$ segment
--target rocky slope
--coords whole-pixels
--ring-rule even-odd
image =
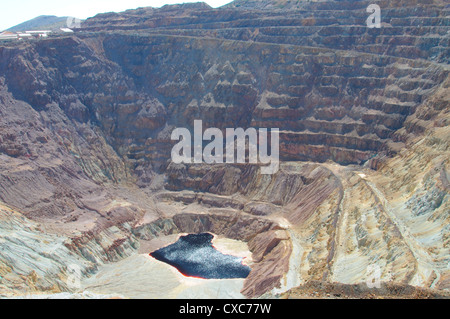
[[[449,29],[448,6],[438,1],[376,1],[382,9],[382,29],[370,29],[365,26],[367,1],[238,1],[217,10],[201,3],[132,10],[121,13],[101,14],[84,22],[76,34],[29,42],[0,42],[0,294],[7,296],[44,292],[77,292],[84,287],[103,286],[105,290],[94,292],[105,295],[128,293],[102,279],[138,265],[143,272],[161,269],[137,256],[152,240],[173,234],[209,232],[245,243],[254,256],[250,277],[235,286],[247,297],[271,296],[309,282],[338,283],[343,285],[364,284],[370,277],[370,267],[378,266],[381,281],[405,287],[413,286],[441,290],[450,289],[449,206]],[[281,167],[275,175],[263,175],[256,165],[176,165],[170,161],[170,134],[175,127],[192,128],[194,119],[202,119],[205,127],[279,127]],[[79,268],[83,284],[75,288],[68,284],[71,264]],[[204,286],[213,290],[223,284]]]

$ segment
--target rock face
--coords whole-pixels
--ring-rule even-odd
[[[0,217],[0,294],[9,296],[28,293],[73,291],[65,278],[69,276],[62,261],[73,260],[87,278],[101,266],[136,254],[141,243],[170,234],[210,232],[247,243],[255,262],[241,292],[248,297],[268,296],[313,281],[349,285],[365,283],[373,266],[380,270],[380,280],[441,290],[450,288],[449,251],[449,70],[448,6],[438,1],[237,1],[216,10],[202,3],[139,9],[98,15],[85,21],[74,34],[29,42],[0,42]],[[241,164],[231,165],[177,164],[171,163],[171,133],[175,127],[193,128],[194,120],[202,119],[204,128],[280,128],[280,169],[275,175],[263,175],[257,165]],[[382,28],[367,28],[368,4],[377,3],[382,8]],[[26,234],[21,256],[12,250],[18,239],[11,232]],[[54,255],[41,256],[50,248],[49,242],[61,242]],[[115,291],[98,292],[109,296]]]
[[[307,284],[297,288],[283,295],[283,298],[307,298],[336,299],[344,298],[353,299],[357,298],[378,299],[382,298],[391,299],[448,299],[450,296],[448,292],[438,292],[412,286],[391,284],[382,284],[378,290],[368,289],[366,285],[360,284],[349,285],[325,283],[323,282],[312,281]]]
[[[69,238],[63,235],[53,233],[43,225],[30,220],[6,206],[0,205],[0,290],[1,294],[5,296],[13,296],[18,294],[57,293],[77,289],[77,283],[81,278],[95,274],[99,266],[108,261],[118,261],[134,252],[138,243],[136,239],[121,231],[118,227],[126,227],[126,225],[118,225],[105,230],[101,235],[96,236],[85,234],[75,237]]]
[[[253,253],[253,258],[256,263],[253,267],[249,277],[246,281],[243,288],[242,293],[249,298],[260,296],[262,292],[266,292],[273,288],[277,287],[288,270],[289,266],[289,258],[292,251],[292,247],[288,233],[284,230],[275,230],[258,234],[249,244],[250,248]]]

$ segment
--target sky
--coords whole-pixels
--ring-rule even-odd
[[[154,7],[160,7],[166,4],[170,4],[194,2],[206,2],[212,7],[216,8],[232,1],[233,0],[75,0],[38,0],[2,0],[0,7],[0,30],[4,30],[41,15],[45,15],[68,16],[83,19],[93,16],[98,13],[109,12],[113,11],[118,12],[136,8],[149,6]]]

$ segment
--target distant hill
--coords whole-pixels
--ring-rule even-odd
[[[7,31],[16,32],[22,31],[43,30],[59,31],[61,27],[66,27],[68,17],[59,17],[55,16],[43,15],[27,21],[8,29]]]

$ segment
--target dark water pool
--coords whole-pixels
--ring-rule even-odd
[[[196,277],[208,279],[220,279],[245,278],[249,275],[251,268],[242,264],[242,258],[223,254],[214,248],[212,243],[213,235],[206,233],[201,234],[192,234],[180,237],[178,241],[173,244],[158,250],[150,254],[154,258],[164,262],[178,269],[184,276]]]

